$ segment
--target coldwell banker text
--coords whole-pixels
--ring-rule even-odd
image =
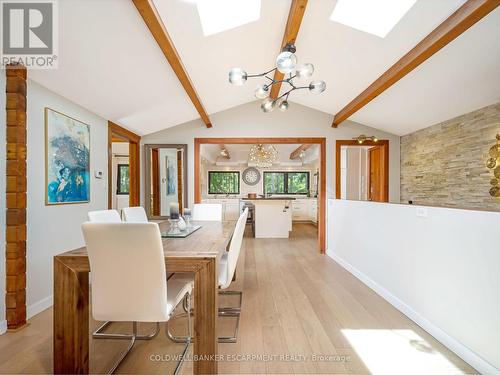
[[[27,2],[16,0],[0,0],[1,8],[2,31],[1,62],[3,67],[14,63],[21,64],[31,69],[53,69],[57,68],[58,56],[58,23],[57,0],[34,0]]]

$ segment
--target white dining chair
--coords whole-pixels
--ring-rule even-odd
[[[116,222],[121,222],[121,218],[120,215],[117,210],[112,209],[110,210],[102,210],[92,211],[88,212],[88,220],[91,222],[99,222],[103,223]]]
[[[148,219],[145,211],[143,207],[139,206],[137,207],[126,207],[122,209],[123,220],[126,222],[136,222],[134,223],[148,222]]]
[[[109,338],[130,340],[129,345],[108,373],[112,373],[117,369],[134,345],[136,340],[145,338],[137,333],[137,322],[156,322],[159,331],[159,322],[168,322],[177,306],[184,301],[189,306],[190,302],[189,297],[192,292],[192,282],[173,277],[167,282],[163,245],[158,225],[154,223],[99,223],[87,222],[81,225],[85,241],[92,273],[92,314],[94,319],[118,322],[133,322],[133,334],[115,334]],[[191,316],[187,313],[188,333],[186,343],[181,359],[175,370],[176,375],[179,371],[190,344],[192,335],[191,324]]]
[[[239,320],[241,312],[242,298],[242,291],[229,291],[225,290],[230,286],[234,276],[243,241],[243,237],[246,225],[246,221],[248,216],[248,207],[246,207],[240,216],[237,222],[232,236],[230,242],[228,250],[222,256],[218,265],[218,283],[220,295],[235,295],[239,296],[239,304],[235,307],[218,307],[219,317],[237,317],[235,330],[233,336],[221,336],[217,339],[221,343],[236,343],[239,326]],[[167,329],[167,333],[172,340],[176,342],[185,342],[187,337],[175,336]],[[178,278],[186,281],[194,282],[193,277],[189,274],[177,274]]]
[[[197,221],[222,221],[222,204],[212,203],[200,203],[194,205],[192,215],[192,220]]]

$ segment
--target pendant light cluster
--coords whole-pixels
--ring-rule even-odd
[[[296,49],[293,44],[287,44],[278,56],[276,60],[276,67],[261,74],[249,75],[241,68],[234,68],[229,71],[229,82],[234,85],[243,85],[247,80],[247,78],[258,77],[266,77],[271,82],[258,85],[255,91],[255,97],[262,100],[261,109],[266,113],[271,112],[276,106],[282,111],[286,111],[289,107],[288,98],[291,92],[301,89],[309,89],[310,92],[316,94],[322,93],[326,88],[326,83],[323,81],[312,81],[306,86],[296,86],[292,79],[306,79],[311,77],[314,71],[314,66],[309,62],[297,67],[297,58],[295,54]],[[290,89],[275,99],[269,97],[273,84],[287,83]],[[277,70],[285,75],[284,79],[280,80],[275,80],[267,75]]]
[[[254,163],[257,167],[264,168],[270,168],[277,160],[278,152],[274,146],[270,145],[257,144],[252,146],[250,150],[248,159],[250,163]]]

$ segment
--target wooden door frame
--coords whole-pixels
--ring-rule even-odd
[[[276,138],[194,138],[194,199],[195,203],[201,203],[200,176],[200,146],[203,144],[316,144],[320,146],[320,152],[319,159],[320,165],[319,198],[318,239],[318,248],[320,253],[324,254],[326,250],[326,155],[326,138],[287,138],[280,137]]]
[[[378,140],[377,142],[369,140],[365,141],[361,144],[356,140],[336,140],[335,167],[336,199],[341,199],[341,152],[341,147],[344,146],[380,146],[382,151],[383,163],[383,179],[384,183],[383,202],[389,202],[389,140]]]
[[[112,148],[113,138],[118,138],[129,143],[129,174],[130,178],[129,195],[129,207],[140,206],[140,136],[108,120],[108,209],[112,209],[112,193],[113,189],[112,176],[113,171],[112,168]]]
[[[151,150],[154,148],[164,148],[182,150],[184,156],[182,161],[183,169],[184,186],[183,197],[183,206],[188,208],[188,196],[187,192],[188,180],[188,144],[144,144],[144,162],[145,174],[144,189],[144,208],[149,219],[156,220],[165,220],[169,218],[169,216],[161,216],[161,206],[160,209],[160,215],[152,215],[150,206],[151,196],[151,169]]]

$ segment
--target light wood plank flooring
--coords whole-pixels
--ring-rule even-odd
[[[220,364],[220,373],[227,374],[243,373],[248,374],[370,374],[469,374],[477,372],[376,294],[326,256],[318,255],[316,249],[316,228],[308,224],[296,224],[290,239],[260,239],[246,238],[233,289],[245,291],[238,344],[220,344],[220,353],[226,357]],[[47,374],[52,372],[52,310],[48,309],[30,320],[28,327],[18,332],[0,336],[0,374]],[[167,340],[163,333],[151,341],[140,341],[117,372],[127,374],[171,374],[176,363],[167,356],[181,353],[182,344],[173,344]],[[105,373],[127,344],[122,340],[91,340],[91,373]],[[220,319],[221,334],[229,334],[234,324],[233,318]],[[183,332],[186,317],[177,317],[171,324],[175,332]],[[112,331],[130,331],[130,324],[112,324]],[[187,362],[183,368],[183,375],[192,373],[191,363]],[[141,324],[141,333],[152,329],[152,324]],[[92,321],[92,329],[99,323]]]

